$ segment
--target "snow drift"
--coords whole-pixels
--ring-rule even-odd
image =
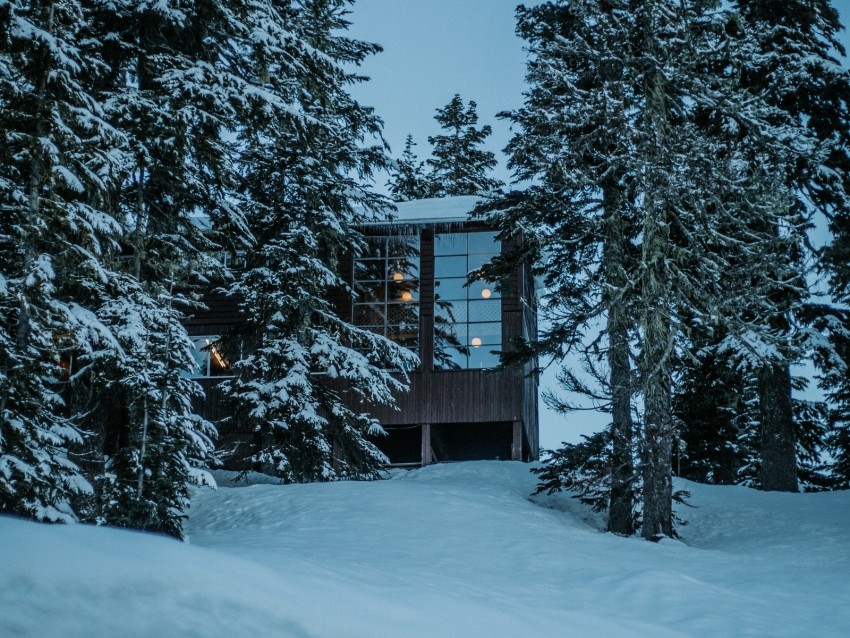
[[[766,494],[743,488],[679,484],[692,492],[693,507],[679,513],[689,520],[679,541],[665,540],[657,544],[601,532],[601,521],[565,495],[529,499],[535,480],[523,463],[479,462],[436,466],[408,472],[394,472],[389,481],[279,486],[265,482],[230,488],[227,474],[219,473],[220,489],[195,491],[187,531],[190,543],[116,529],[38,524],[0,517],[0,636],[291,636],[295,637],[470,636],[844,636],[850,623],[850,542],[850,492],[815,494]]]

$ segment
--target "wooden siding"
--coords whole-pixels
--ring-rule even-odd
[[[514,421],[524,421],[524,385],[520,370],[481,371],[477,370],[453,370],[449,371],[415,372],[410,375],[409,391],[396,394],[397,408],[360,404],[350,406],[358,411],[368,412],[386,426],[396,426],[422,424],[475,423]],[[328,385],[345,395],[344,383],[329,380]]]

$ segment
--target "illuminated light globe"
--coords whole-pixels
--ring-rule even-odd
[[[481,346],[482,345],[482,341],[480,338],[476,337],[471,340],[471,345],[476,348]]]
[[[392,277],[394,281],[399,282],[403,280],[404,278],[403,274],[400,272],[395,272]]]
[[[489,299],[492,295],[492,291],[488,288],[484,288],[481,292],[481,296],[485,299]]]
[[[407,302],[411,301],[413,298],[412,294],[408,291],[404,291],[401,296],[401,300]]]

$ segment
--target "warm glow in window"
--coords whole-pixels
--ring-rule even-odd
[[[196,368],[190,376],[203,378],[210,377],[228,376],[232,374],[229,361],[225,357],[218,344],[220,337],[212,335],[193,337],[193,348],[192,352],[196,363]]]
[[[501,251],[494,232],[441,233],[435,236],[435,250],[434,369],[490,368],[498,364],[498,354],[493,353],[501,350],[502,335],[501,310],[501,298],[493,283],[482,279],[474,279],[470,282],[469,277]]]
[[[388,237],[367,237],[367,249],[354,263],[354,288],[357,295],[353,307],[353,323],[357,326],[384,336],[418,354],[419,350],[420,301],[419,296],[420,283],[419,278],[420,244],[418,235],[401,235]]]

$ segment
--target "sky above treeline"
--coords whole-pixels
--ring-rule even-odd
[[[361,71],[372,79],[353,91],[363,104],[375,107],[385,122],[384,134],[396,158],[402,152],[406,135],[411,133],[419,146],[415,149],[420,158],[427,156],[430,148],[426,137],[439,133],[439,127],[433,118],[436,108],[445,106],[456,92],[466,101],[473,100],[478,104],[479,124],[490,124],[494,131],[486,147],[496,153],[499,161],[496,177],[506,182],[511,181],[502,150],[511,138],[509,123],[496,118],[497,112],[519,108],[522,104],[526,55],[523,42],[515,33],[517,0],[356,0],[350,18],[352,22],[350,33],[357,38],[380,44],[385,52],[367,60]],[[850,0],[834,0],[832,4],[840,11],[845,28],[850,20]],[[846,47],[850,48],[850,34],[845,30],[840,38]],[[540,3],[532,0],[524,3],[531,6]],[[382,177],[377,186],[384,190]]]

